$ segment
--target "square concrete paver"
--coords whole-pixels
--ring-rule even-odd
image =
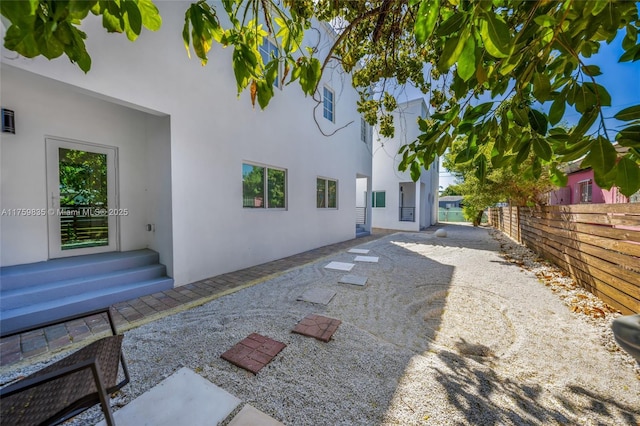
[[[333,261],[331,262],[324,267],[327,269],[331,269],[343,271],[349,271],[356,265],[352,263],[339,262]]]
[[[344,276],[340,278],[339,282],[342,283],[363,286],[365,285],[368,279],[367,277],[355,275],[344,275]]]
[[[379,257],[375,256],[356,256],[354,260],[357,262],[364,262],[377,263],[379,259]]]
[[[331,301],[334,296],[335,296],[336,292],[328,289],[320,288],[311,288],[304,292],[297,300],[302,301],[326,305]]]
[[[223,420],[240,404],[241,400],[210,382],[188,368],[182,368],[169,377],[125,406],[114,413],[115,423],[119,426],[137,426],[141,425],[170,426],[178,425],[187,423],[192,426],[205,426],[217,424]],[[97,425],[101,426],[107,424],[104,420]]]
[[[342,322],[339,320],[314,314],[310,314],[301,320],[295,327],[292,332],[315,338],[324,342],[328,342],[337,329]]]
[[[228,424],[228,426],[284,426],[284,424],[276,420],[247,403]]]
[[[360,249],[354,248],[349,250],[348,249],[348,253],[359,254],[367,254],[371,251],[367,249]]]
[[[256,333],[253,333],[222,354],[220,357],[237,366],[245,369],[255,374],[270,362],[286,345],[282,343]]]

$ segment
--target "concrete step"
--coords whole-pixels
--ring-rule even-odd
[[[93,310],[107,307],[113,304],[173,288],[173,280],[166,276],[166,267],[159,263],[159,256],[157,252],[147,249],[124,252],[114,252],[64,258],[29,264],[0,268],[0,335],[4,335],[36,325]]]
[[[0,289],[4,291],[53,282],[94,275],[159,263],[159,256],[157,252],[147,249],[133,251],[104,253],[82,256],[76,256],[28,264],[4,267],[0,268]]]
[[[58,299],[111,287],[119,287],[165,277],[166,269],[164,265],[156,264],[148,265],[105,273],[40,284],[0,291],[0,311],[4,311],[18,308],[22,306],[41,303],[51,300]]]
[[[101,308],[107,307],[116,303],[155,293],[173,288],[173,279],[168,277],[161,277],[154,279],[97,289],[90,291],[19,307],[2,311],[1,334],[5,335],[34,325]]]

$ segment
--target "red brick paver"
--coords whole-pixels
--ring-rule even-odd
[[[325,342],[329,342],[331,338],[341,323],[341,321],[336,319],[314,314],[310,314],[299,322],[292,331],[292,332],[315,338]]]
[[[286,345],[282,343],[256,333],[253,333],[222,354],[220,357],[237,366],[245,369],[255,374],[270,362]]]

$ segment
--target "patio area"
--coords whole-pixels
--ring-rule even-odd
[[[142,314],[125,334],[124,349],[132,380],[112,401],[116,417],[135,418],[125,413],[165,381],[177,376],[219,389],[240,401],[218,419],[222,425],[242,423],[234,419],[244,410],[256,410],[277,422],[296,425],[341,424],[637,424],[640,420],[640,380],[632,358],[602,342],[613,314],[599,320],[572,312],[553,288],[542,284],[525,262],[516,263],[504,256],[510,242],[494,238],[489,229],[447,224],[447,238],[435,237],[435,227],[420,233],[389,233],[357,240],[294,265],[263,265],[270,274],[257,275],[233,292],[226,290],[193,308],[186,303],[146,316]],[[285,345],[254,374],[220,356],[254,333]],[[2,383],[39,366],[23,361],[2,368]],[[93,409],[71,421],[75,424],[94,424],[102,419],[100,409]],[[177,400],[183,392],[176,386],[169,391]],[[317,332],[316,339],[299,332]]]

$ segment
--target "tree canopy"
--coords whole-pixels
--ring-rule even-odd
[[[627,107],[614,116],[624,123],[619,129],[606,128],[605,111],[613,102],[601,80],[602,70],[590,60],[603,43],[609,43],[620,33],[624,34],[621,62],[640,60],[638,7],[636,2],[607,0],[579,1],[469,0],[219,0],[209,3],[201,0],[187,5],[182,36],[188,54],[195,53],[204,66],[214,43],[233,48],[232,65],[239,93],[249,89],[252,102],[265,109],[273,95],[273,84],[281,67],[285,84],[297,83],[306,95],[315,95],[323,71],[331,61],[338,61],[346,72],[351,73],[353,85],[360,95],[358,109],[368,123],[379,126],[380,134],[387,137],[394,133],[391,111],[396,108],[392,86],[409,84],[429,95],[434,114],[418,123],[422,133],[416,140],[402,147],[401,170],[410,170],[414,179],[461,136],[466,144],[454,161],[471,164],[480,176],[485,176],[489,164],[518,173],[521,167],[531,168],[533,178],[539,177],[544,165],[555,184],[563,184],[566,178],[557,165],[582,158],[582,166],[593,168],[597,185],[606,188],[616,185],[627,196],[640,189],[640,104]],[[27,57],[44,56],[50,59],[65,55],[87,73],[92,65],[79,24],[91,14],[99,16],[106,31],[124,33],[133,42],[143,29],[157,30],[163,22],[152,0],[26,0],[0,2],[0,12],[11,23],[5,35],[5,47]],[[335,42],[322,58],[314,48],[302,48],[305,31],[318,21],[330,23],[336,30]],[[265,63],[258,50],[266,36],[276,42],[278,53]],[[558,124],[568,114],[580,114],[579,122],[569,129]]]
[[[466,148],[468,144],[464,139],[460,138],[454,142],[451,148],[444,155],[443,165],[457,177],[458,184],[450,186],[451,190],[464,198],[463,209],[465,217],[476,225],[480,224],[483,212],[487,208],[503,202],[518,206],[529,206],[545,203],[545,195],[554,188],[550,180],[550,176],[540,171],[540,178],[534,178],[535,153],[530,152],[528,157],[523,163],[523,172],[516,173],[509,168],[494,168],[489,161],[485,173],[480,174],[472,162],[462,163],[457,163],[456,159]],[[489,142],[488,146],[481,147],[489,153],[494,149]],[[542,166],[544,169],[549,166]]]

